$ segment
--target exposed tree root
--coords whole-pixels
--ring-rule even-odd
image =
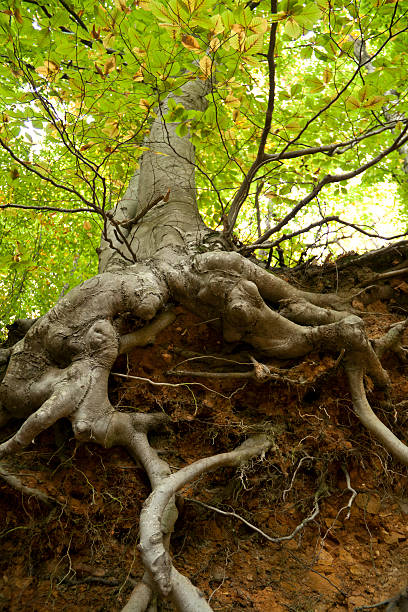
[[[201,593],[173,567],[169,553],[169,542],[177,516],[174,498],[176,492],[199,475],[222,466],[234,466],[264,452],[271,445],[266,437],[251,438],[233,451],[200,460],[172,474],[168,465],[149,444],[147,434],[153,427],[163,427],[169,419],[165,414],[132,414],[115,411],[108,400],[108,378],[117,355],[153,342],[157,334],[174,321],[175,315],[164,308],[169,299],[179,302],[206,319],[216,319],[226,341],[247,343],[265,355],[283,359],[301,357],[316,349],[337,353],[344,351],[346,367],[354,408],[361,421],[397,459],[408,465],[408,449],[372,412],[365,395],[363,376],[366,370],[378,385],[387,386],[388,377],[379,360],[386,350],[402,351],[401,338],[407,322],[399,323],[373,345],[367,337],[362,320],[350,312],[344,299],[335,295],[314,294],[296,289],[284,281],[262,270],[239,254],[217,251],[195,255],[167,246],[161,250],[161,257],[144,264],[137,263],[125,272],[102,274],[70,292],[46,315],[30,326],[24,339],[12,347],[8,369],[0,388],[0,427],[12,416],[26,418],[17,433],[0,446],[0,458],[20,451],[42,431],[64,416],[70,419],[76,440],[96,442],[108,448],[116,444],[125,447],[133,458],[143,466],[151,482],[152,492],[145,504],[140,519],[140,549],[146,570],[143,582],[136,586],[125,611],[143,612],[157,593],[172,600],[179,611],[206,612],[211,609]],[[275,377],[274,372],[252,358],[253,371],[236,373],[240,377],[250,376],[261,382]],[[120,322],[128,313],[138,318],[139,330],[119,336]],[[317,499],[313,513],[298,526],[298,531],[318,513]],[[152,215],[158,206],[146,213]],[[155,383],[177,386],[173,383]]]
[[[131,596],[129,600],[126,605],[122,608],[122,612],[145,612],[147,609],[151,600],[153,594],[153,590],[146,583],[142,581],[133,589]]]
[[[17,491],[30,498],[34,498],[43,503],[49,506],[59,503],[55,499],[47,495],[40,490],[35,488],[29,487],[23,484],[20,479],[2,464],[0,464],[0,478],[4,480],[8,485]]]
[[[375,351],[380,358],[388,351],[392,351],[403,360],[406,360],[407,356],[407,351],[402,346],[402,337],[408,325],[408,319],[405,320],[392,325],[387,333],[379,339],[374,341],[373,343]]]
[[[346,361],[346,371],[349,383],[354,410],[356,414],[362,423],[384,446],[393,456],[403,464],[408,465],[408,447],[401,442],[380,420],[373,412],[366,396],[364,385],[364,369],[360,362],[350,355]]]
[[[207,504],[198,500],[190,498],[185,498],[185,500],[196,504],[213,511],[223,516],[234,518],[240,521],[270,542],[275,543],[280,543],[286,541],[292,540],[307,524],[311,522],[319,515],[320,511],[318,503],[319,498],[316,494],[314,506],[312,513],[307,517],[298,525],[295,528],[291,533],[285,536],[275,537],[270,536],[238,514],[230,511],[224,511],[221,509]]]
[[[168,310],[161,313],[156,317],[151,322],[140,329],[130,333],[121,336],[119,343],[119,354],[130,352],[134,347],[144,347],[154,343],[157,335],[172,323],[173,323],[176,317],[173,311]]]
[[[271,443],[265,435],[247,439],[247,440],[233,451],[199,460],[164,479],[153,491],[145,503],[140,516],[140,542],[139,547],[144,565],[150,572],[161,594],[172,599],[178,609],[184,612],[207,610],[211,609],[197,590],[187,579],[183,577],[173,568],[170,557],[165,547],[163,539],[163,525],[166,521],[166,516],[169,502],[173,499],[176,492],[188,483],[202,474],[224,466],[238,466],[251,458],[264,452],[270,447]]]

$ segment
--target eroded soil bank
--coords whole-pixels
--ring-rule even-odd
[[[274,440],[274,449],[242,470],[227,469],[205,476],[185,490],[178,500],[180,514],[171,547],[176,567],[204,591],[214,610],[303,611],[343,611],[380,602],[402,589],[408,583],[408,490],[407,469],[397,464],[360,424],[353,413],[340,359],[317,352],[299,360],[262,362],[276,370],[276,378],[263,384],[247,377],[198,376],[197,372],[215,374],[252,372],[251,351],[243,345],[224,346],[214,328],[179,308],[176,322],[159,336],[155,345],[119,358],[112,371],[140,379],[111,376],[110,392],[113,405],[127,411],[164,411],[172,417],[173,425],[151,439],[175,470],[205,456],[230,450],[248,435],[266,426]],[[0,610],[49,610],[114,611],[122,608],[143,571],[137,547],[138,519],[142,504],[149,492],[147,477],[121,449],[75,444],[68,421],[40,435],[23,454],[12,459],[13,468],[27,485],[40,489],[59,502],[51,507],[21,495],[0,480]],[[355,298],[354,307],[361,311],[371,339],[382,336],[391,324],[406,317],[408,288],[403,276],[381,280]],[[287,278],[312,291],[349,290],[357,286],[356,295],[372,274],[381,273],[384,266],[403,264],[403,257],[393,254],[394,260],[345,266],[333,265]],[[384,361],[392,382],[390,395],[373,389],[369,398],[376,413],[403,441],[407,442],[407,366],[392,355]],[[316,514],[293,539],[274,544],[237,518],[223,515],[194,503],[192,499],[237,514],[272,538],[288,535],[307,518]],[[17,428],[16,421],[2,432],[2,441]],[[151,385],[146,379],[176,386]],[[188,372],[182,376],[167,373],[174,370]]]

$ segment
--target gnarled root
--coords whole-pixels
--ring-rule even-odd
[[[408,318],[392,325],[387,333],[379,339],[374,341],[374,349],[380,360],[387,351],[393,351],[398,357],[404,361],[407,359],[407,351],[402,346],[402,337],[408,325]]]
[[[176,492],[188,483],[202,474],[224,466],[237,466],[255,456],[263,453],[272,445],[266,436],[261,436],[250,438],[233,451],[217,455],[199,460],[164,479],[153,491],[145,503],[140,518],[140,543],[139,547],[144,565],[151,574],[161,594],[166,597],[170,597],[180,611],[185,612],[206,612],[211,609],[202,596],[188,579],[181,576],[173,567],[163,539],[163,523],[168,504],[173,499]]]
[[[374,413],[367,399],[365,391],[363,378],[364,374],[364,369],[358,356],[350,355],[346,359],[346,371],[349,384],[354,410],[356,414],[362,423],[383,445],[393,456],[403,464],[408,465],[408,447],[399,440]]]

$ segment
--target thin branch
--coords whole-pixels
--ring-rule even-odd
[[[64,7],[71,16],[76,23],[84,30],[88,33],[88,29],[80,17],[75,12],[65,1],[66,0],[59,0],[60,4]]]
[[[277,232],[296,216],[299,211],[318,195],[322,188],[326,185],[350,179],[364,172],[371,167],[379,163],[385,157],[399,148],[408,141],[406,134],[408,130],[408,124],[390,146],[385,149],[378,155],[355,170],[335,175],[328,174],[319,182],[309,194],[304,198],[277,224],[272,228],[263,234],[251,247],[260,245],[264,242],[273,234]]]
[[[62,184],[58,183],[52,178],[48,177],[37,170],[32,165],[18,157],[0,136],[0,144],[16,162],[22,166],[27,170],[38,176],[41,179],[52,184],[53,186],[68,192],[80,199],[83,203],[92,208],[94,212],[102,213],[100,208],[92,202],[83,197],[81,193],[72,188]]]
[[[259,182],[257,185],[255,195],[255,205],[257,221],[257,226],[258,238],[262,235],[261,224],[261,219],[259,203],[259,196],[262,190],[263,186],[263,182]]]
[[[268,242],[260,244],[256,243],[252,245],[242,247],[241,251],[247,252],[257,249],[271,249],[283,242],[291,239],[302,234],[306,233],[312,229],[332,222],[336,222],[344,226],[351,227],[360,233],[372,238],[376,238],[384,240],[392,240],[403,237],[408,235],[408,231],[401,234],[390,236],[385,236],[381,235],[376,232],[369,232],[357,224],[345,221],[337,215],[330,215],[310,224],[306,227],[294,231],[289,234],[284,235],[272,242]],[[386,275],[377,275],[369,280],[370,283],[381,278],[386,278],[401,275],[401,271],[394,271],[384,274]],[[408,269],[403,270],[408,271]]]
[[[395,34],[391,33],[392,21],[388,29],[389,35],[385,41],[384,41],[373,55],[369,56],[360,64],[357,67],[353,74],[343,87],[338,91],[334,97],[330,99],[328,103],[315,114],[311,119],[307,121],[305,125],[293,140],[287,143],[282,152],[283,153],[302,136],[307,129],[316,119],[333,105],[349,87],[360,73],[362,68],[371,62],[376,58],[390,41],[398,36],[408,30],[407,26]]]
[[[277,33],[278,21],[273,21],[271,25],[267,56],[269,79],[268,102],[265,116],[265,120],[257,155],[257,160],[263,159],[266,143],[271,127],[274,108],[275,96],[275,74],[276,70],[275,57],[276,33]],[[271,0],[271,13],[273,14],[277,13],[277,0]]]
[[[96,212],[94,208],[90,208],[68,209],[55,207],[45,206],[32,206],[28,205],[8,204],[0,204],[0,210],[9,208],[13,208],[29,210],[33,210],[54,212],[67,213],[74,213],[85,212],[94,213]]]
[[[125,220],[127,221],[118,222],[118,224],[126,228],[132,227],[132,226],[137,224],[155,205],[162,201],[167,202],[170,194],[170,189],[168,189],[167,193],[156,198],[143,209],[138,215],[131,219]],[[114,219],[112,215],[106,214],[110,220]]]
[[[378,56],[390,40],[398,36],[408,30],[408,27],[402,29],[394,35],[391,30],[392,21],[388,28],[388,36],[384,43],[380,45],[376,52],[365,61],[358,65],[355,71],[346,83],[327,104],[320,109],[312,118],[307,121],[305,125],[300,131],[295,138],[288,142],[277,156],[272,159],[283,159],[287,151],[294,143],[298,141],[311,124],[321,115],[329,109],[343,94],[349,87],[360,73],[362,68]],[[258,155],[244,179],[231,204],[228,216],[228,234],[231,234],[235,225],[241,207],[248,195],[250,186],[256,174],[260,167],[269,161],[264,156],[260,157]]]

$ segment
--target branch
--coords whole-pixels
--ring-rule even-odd
[[[268,242],[260,244],[254,242],[254,245],[245,246],[240,250],[246,252],[258,249],[270,249],[277,246],[284,241],[289,240],[299,235],[306,233],[312,229],[332,222],[336,222],[345,226],[350,227],[363,234],[369,237],[385,240],[393,240],[408,235],[408,231],[401,234],[390,236],[383,236],[377,233],[367,231],[357,224],[352,223],[342,220],[338,215],[333,215],[322,218],[321,220],[312,223],[306,227],[292,232],[292,233],[284,235],[272,242]],[[381,278],[386,278],[400,275],[401,271],[393,271],[385,275],[377,275],[370,280],[370,283]]]
[[[305,125],[297,135],[297,136],[286,144],[280,153],[275,156],[271,156],[272,158],[265,159],[264,155],[256,158],[244,179],[231,204],[228,216],[228,236],[232,233],[234,227],[240,210],[248,194],[251,183],[260,167],[269,161],[284,159],[288,148],[298,141],[311,124],[321,115],[329,109],[343,94],[353,82],[363,67],[377,57],[392,38],[394,38],[408,30],[408,27],[402,29],[394,35],[391,31],[392,21],[388,29],[388,37],[372,56],[369,57],[359,65],[347,82],[325,106],[318,111]]]
[[[71,16],[76,23],[84,30],[88,33],[88,29],[84,23],[81,19],[67,3],[63,0],[59,0],[60,4],[64,7]]]
[[[74,213],[85,212],[94,213],[96,212],[94,208],[90,208],[68,209],[55,207],[45,206],[36,206],[13,204],[0,204],[0,210],[9,208],[13,208],[29,210],[33,210],[54,212],[67,213]]]
[[[268,102],[266,111],[264,127],[262,133],[257,155],[257,160],[262,160],[264,155],[265,147],[266,143],[271,127],[275,98],[275,78],[276,66],[274,57],[275,53],[276,36],[278,24],[278,21],[273,21],[271,25],[269,43],[267,57],[269,76],[269,81]],[[271,0],[271,13],[273,14],[277,13],[277,0]]]
[[[386,45],[394,38],[407,31],[408,27],[405,27],[395,34],[392,34],[391,30],[393,18],[392,16],[390,25],[388,28],[388,37],[372,56],[369,56],[359,64],[353,74],[347,82],[327,104],[314,115],[311,119],[307,121],[305,125],[297,135],[296,137],[289,142],[287,144],[282,151],[283,154],[291,145],[298,141],[307,129],[316,119],[333,105],[349,87],[363,68],[379,55]]]
[[[379,163],[385,157],[399,148],[408,141],[408,136],[406,136],[408,129],[408,124],[397,137],[392,144],[378,155],[355,170],[341,174],[333,175],[328,174],[320,181],[308,195],[304,198],[277,224],[272,228],[263,234],[251,247],[261,245],[273,234],[277,232],[296,216],[299,211],[318,195],[318,194],[325,185],[351,179],[364,172],[371,167]]]
[[[126,228],[132,227],[132,226],[137,224],[155,205],[162,201],[167,202],[169,198],[170,193],[170,189],[168,189],[167,194],[159,196],[150,203],[137,215],[134,218],[126,220],[127,221],[118,222],[118,224]],[[108,218],[112,221],[114,216],[107,214]]]
[[[39,177],[39,178],[52,184],[53,186],[68,192],[72,194],[78,198],[86,205],[92,208],[93,212],[97,212],[101,214],[101,209],[96,205],[82,196],[81,193],[72,188],[62,184],[58,183],[52,178],[44,175],[28,163],[19,158],[0,136],[0,146],[2,146],[15,161],[26,169]]]

